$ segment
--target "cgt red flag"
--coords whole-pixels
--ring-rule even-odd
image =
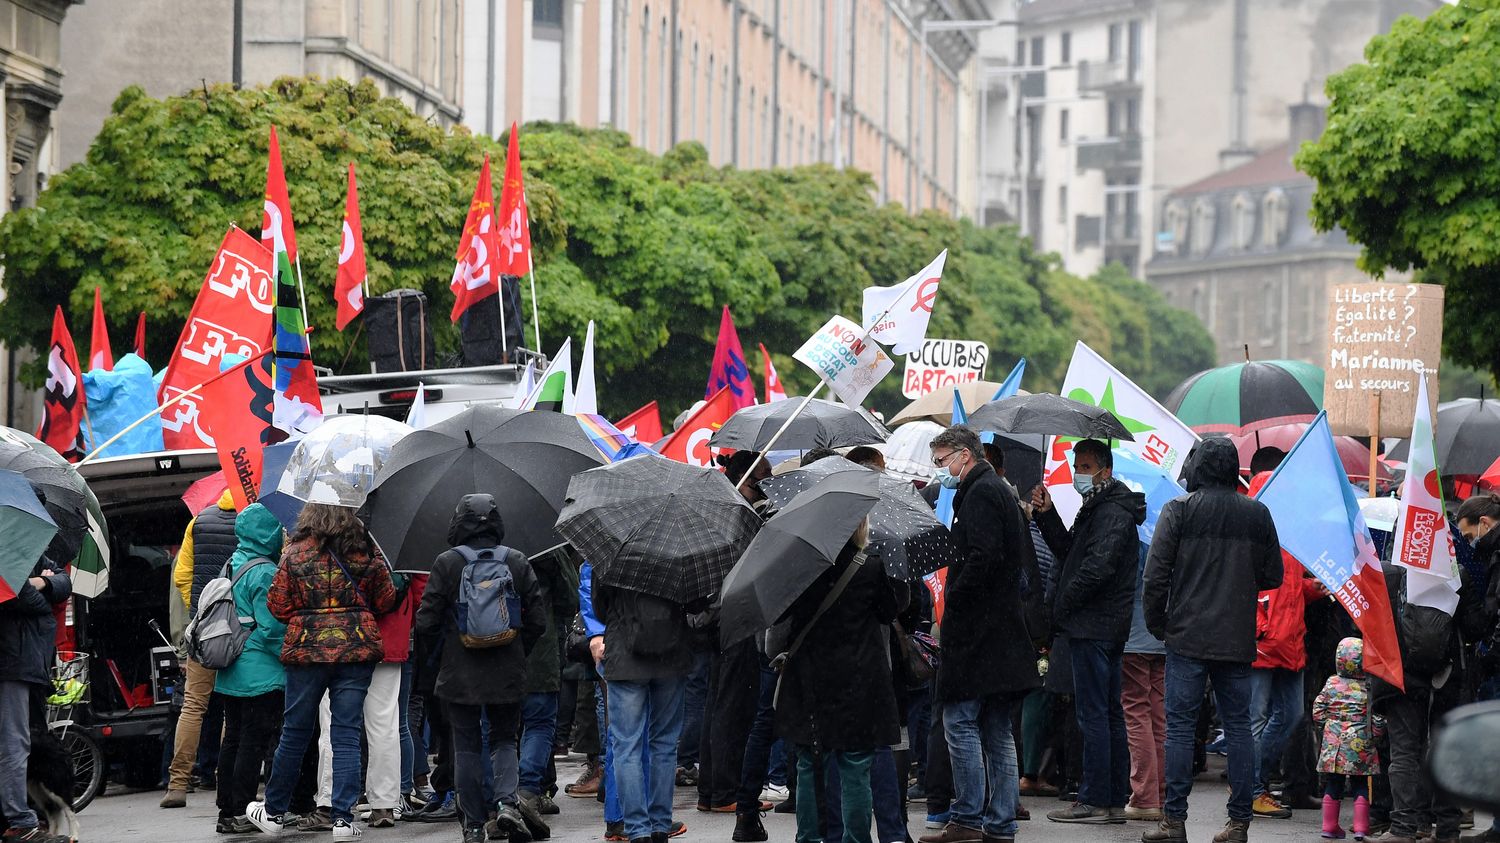
[[[663,456],[697,467],[711,467],[715,464],[713,450],[709,445],[709,439],[736,412],[735,399],[729,387],[725,385],[661,445],[660,452]]]
[[[335,294],[337,309],[336,328],[341,331],[364,309],[364,286],[367,275],[366,258],[359,210],[355,167],[352,161],[348,166],[346,208],[343,223],[341,246],[335,284]]]
[[[705,395],[705,399],[723,388],[729,388],[734,410],[754,404],[756,396],[753,382],[749,374],[743,351],[728,306],[724,305],[722,310],[720,327]]]
[[[239,511],[257,500],[262,476],[264,447],[280,436],[273,428],[274,396],[274,367],[272,355],[266,354],[252,360],[246,365],[231,363],[239,368],[203,387],[201,413],[214,441],[225,481]]]
[[[652,401],[620,420],[616,426],[623,432],[638,442],[649,446],[662,439],[664,434],[657,402]]]
[[[114,361],[110,346],[105,318],[102,305],[102,296],[100,288],[96,286],[92,321],[90,370],[112,370]]]
[[[489,159],[486,155],[471,203],[455,258],[456,264],[450,287],[456,299],[450,318],[454,323],[472,305],[498,292],[499,240],[494,223],[494,202]]]
[[[273,124],[270,128],[267,178],[265,192],[263,221],[261,235],[262,244],[273,253],[286,251],[291,262],[295,267],[298,255],[292,214],[276,128]]]
[[[44,394],[44,414],[35,437],[50,446],[72,463],[85,456],[86,448],[83,433],[86,404],[81,371],[74,344],[65,322],[62,309],[59,305],[55,311],[47,359],[48,374]]]
[[[763,342],[759,347],[763,359],[764,371],[766,403],[772,403],[787,399],[787,394],[776,371],[770,356]]]
[[[146,313],[142,311],[139,315],[136,329],[134,345],[134,353],[144,361],[146,358]]]
[[[531,242],[529,232],[529,213],[525,199],[524,182],[518,146],[519,131],[517,125],[513,122],[508,141],[506,166],[503,179],[501,202],[499,209],[499,274],[519,277],[528,274],[531,266]]]

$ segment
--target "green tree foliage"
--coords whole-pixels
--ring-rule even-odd
[[[931,211],[911,216],[897,205],[878,206],[870,176],[820,165],[767,171],[711,167],[702,146],[687,142],[659,157],[634,147],[624,133],[539,123],[526,125],[521,138],[546,351],[595,320],[601,397],[606,412],[617,416],[655,398],[669,414],[702,396],[723,303],[731,306],[757,382],[760,372],[756,343],[765,343],[792,390],[811,389],[814,377],[791,360],[791,353],[834,312],[858,319],[863,287],[901,282],[947,247],[951,253],[929,335],[982,340],[991,347],[990,375],[998,380],[1021,355],[1030,358],[1028,389],[1057,388],[1076,339],[1084,339],[1158,396],[1214,360],[1212,344],[1202,325],[1116,266],[1087,279],[1064,273],[1056,256],[1038,254],[1012,228],[981,229]],[[55,177],[35,207],[0,220],[6,298],[0,305],[0,338],[14,345],[45,346],[53,304],[63,302],[74,327],[86,326],[94,287],[100,285],[118,346],[141,310],[148,311],[151,362],[164,365],[227,224],[259,232],[269,125],[279,127],[314,335],[314,360],[343,372],[365,369],[364,342],[335,331],[332,295],[343,212],[345,163],[356,163],[372,293],[410,286],[428,294],[440,354],[455,354],[459,338],[447,319],[454,251],[481,160],[490,153],[499,187],[504,141],[436,128],[366,83],[287,78],[263,88],[152,100],[135,87],[124,90],[84,162]],[[902,407],[898,369],[871,398],[887,414]]]
[[[1420,279],[1445,286],[1445,353],[1456,361],[1500,374],[1500,307],[1493,280],[1500,263],[1500,25],[1500,1],[1466,0],[1441,7],[1423,20],[1408,17],[1398,20],[1387,35],[1374,38],[1365,49],[1365,61],[1330,78],[1326,88],[1331,101],[1327,128],[1319,141],[1304,145],[1296,160],[1299,167],[1319,181],[1312,208],[1314,222],[1322,231],[1341,226],[1362,247],[1361,266],[1372,273],[1418,268]]]

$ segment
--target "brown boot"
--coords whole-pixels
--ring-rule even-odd
[[[1214,843],[1248,843],[1248,835],[1249,821],[1229,819],[1226,823],[1224,829],[1213,837]]]
[[[577,781],[566,786],[564,790],[567,796],[578,798],[589,798],[598,794],[602,775],[602,765],[595,761],[588,761]]]
[[[160,808],[182,808],[186,807],[186,792],[181,790],[168,790],[163,797],[159,804]]]
[[[984,837],[983,833],[977,829],[972,829],[949,822],[942,831],[936,834],[926,835],[919,838],[919,843],[981,843]]]
[[[1184,820],[1167,817],[1161,820],[1158,826],[1143,832],[1141,839],[1144,843],[1184,843],[1187,839]]]

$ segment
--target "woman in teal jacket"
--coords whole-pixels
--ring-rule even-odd
[[[240,618],[253,617],[255,624],[238,658],[227,668],[216,673],[215,691],[223,697],[225,725],[217,775],[219,815],[216,830],[221,833],[248,833],[256,830],[243,815],[245,805],[256,798],[261,762],[280,731],[284,703],[285,673],[280,657],[287,625],[272,616],[266,598],[279,563],[283,542],[283,528],[274,516],[261,504],[251,504],[238,515],[235,525],[238,544],[229,561],[232,576],[239,576],[232,589]]]

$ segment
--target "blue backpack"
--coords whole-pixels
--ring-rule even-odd
[[[454,547],[464,558],[466,563],[461,576],[455,609],[457,626],[461,642],[466,648],[482,649],[506,645],[514,641],[521,626],[522,604],[510,568],[503,560],[508,550],[504,546],[477,550],[466,545]]]

